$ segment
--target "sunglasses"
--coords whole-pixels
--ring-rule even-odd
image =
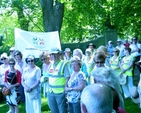
[[[15,63],[9,63],[9,65],[15,65]]]
[[[118,51],[114,51],[112,52],[116,52]]]
[[[15,52],[12,50],[10,50],[10,52]]]
[[[34,62],[34,60],[29,60],[26,62]]]
[[[21,54],[16,54],[13,56],[17,56]]]
[[[103,64],[105,62],[94,62],[97,64]]]
[[[2,58],[1,60],[6,60],[6,58]]]
[[[43,59],[41,59],[41,61],[45,61],[47,59],[45,58]]]
[[[58,55],[58,52],[57,54],[53,53],[49,54],[52,55]]]

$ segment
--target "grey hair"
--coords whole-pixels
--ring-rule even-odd
[[[120,86],[119,81],[115,74],[117,73],[113,72],[115,71],[109,68],[104,67],[100,67],[95,69],[94,69],[91,74],[94,78],[94,81],[97,83],[102,83],[107,85],[113,88],[117,91],[120,98],[120,107],[124,108],[124,103],[122,95],[122,91]]]
[[[78,53],[80,55],[80,59],[82,59],[83,53],[81,49],[78,48],[73,50],[73,54],[76,53]]]
[[[101,83],[105,83],[105,84],[114,88],[118,90],[119,93],[120,91],[120,85],[118,79],[115,75],[115,73],[112,69],[104,67],[101,67],[94,69],[91,74],[94,78],[94,80]]]
[[[81,99],[81,103],[84,104],[87,110],[87,113],[111,113],[113,108],[113,96],[112,92],[110,88],[103,84],[90,84],[92,85],[88,85],[87,88],[86,86],[82,92]]]

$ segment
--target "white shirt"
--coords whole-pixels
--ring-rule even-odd
[[[137,44],[135,45],[136,44],[131,44],[129,47],[131,48],[131,52],[137,50],[137,49],[141,49],[141,44]],[[140,52],[137,51],[130,54],[134,57],[136,57],[141,55]]]
[[[125,46],[121,44],[120,46],[116,46],[117,50],[118,48],[120,52],[119,51],[119,56],[122,57],[124,56],[124,50]]]

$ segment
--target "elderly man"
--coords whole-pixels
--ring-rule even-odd
[[[60,50],[57,48],[52,48],[50,53],[52,62],[49,68],[49,76],[48,81],[49,85],[48,102],[51,112],[52,113],[67,113],[67,107],[65,95],[64,90],[66,83],[66,81],[68,81],[70,75],[69,68],[69,67],[68,63],[62,60],[60,60]]]
[[[81,112],[84,113],[112,113],[113,107],[113,94],[111,89],[105,85],[101,84],[92,84],[88,86],[84,88],[84,89],[81,96]]]

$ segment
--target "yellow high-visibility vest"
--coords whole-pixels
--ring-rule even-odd
[[[124,57],[122,61],[123,66],[122,64],[123,68],[124,69],[128,68],[129,64],[130,66],[130,61],[133,60],[133,56],[131,55],[127,57]],[[124,73],[124,74],[128,76],[132,76],[132,74],[133,66],[128,70]]]
[[[114,61],[113,58],[114,58],[113,56],[110,60],[111,69],[115,70],[118,66],[119,67],[118,61],[119,63],[119,57],[117,57]]]
[[[119,65],[119,63],[120,57],[117,57],[114,61],[114,57],[113,56],[110,60],[110,68],[114,70],[115,70],[116,74],[117,77],[121,71]]]
[[[64,71],[64,67],[66,63],[67,62],[65,62],[61,60],[60,60],[55,69],[53,67],[53,62],[51,65],[49,69],[49,92],[52,92],[56,94],[61,93],[65,92],[64,91],[66,80],[64,76],[63,69]]]

